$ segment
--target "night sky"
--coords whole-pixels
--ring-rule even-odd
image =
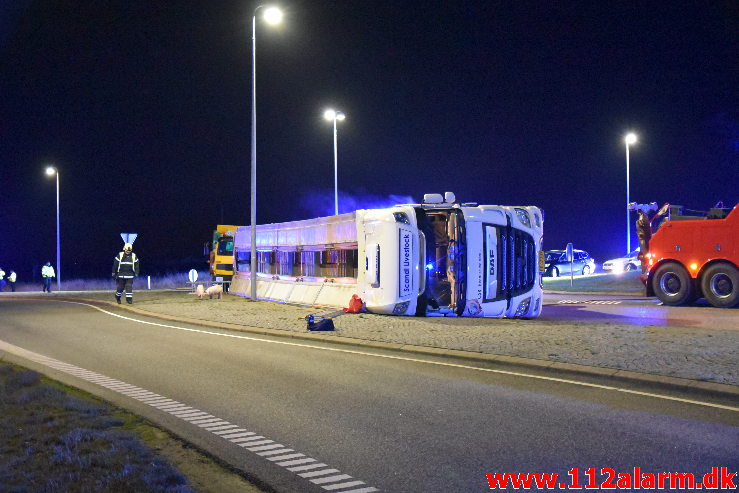
[[[333,210],[333,128],[321,115],[328,105],[347,113],[338,134],[340,211],[421,199],[424,193],[453,191],[461,201],[509,205],[535,205],[545,209],[545,248],[563,248],[569,240],[601,261],[624,253],[626,185],[624,133],[634,130],[641,140],[631,148],[631,200],[669,202],[705,210],[721,200],[730,207],[739,201],[739,4],[735,1],[570,1],[566,2],[285,0],[285,21],[277,28],[257,23],[257,108],[258,222],[265,223],[329,215]],[[142,260],[142,275],[206,267],[201,249],[217,223],[249,224],[249,199],[251,81],[251,15],[256,4],[248,1],[2,0],[0,32],[0,267],[17,270],[21,282],[48,260],[55,264],[55,185],[43,172],[48,162],[61,169],[62,278],[107,276],[123,232],[140,233],[134,248]]]

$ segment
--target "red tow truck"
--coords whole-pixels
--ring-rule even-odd
[[[647,244],[648,250],[641,260],[646,274],[643,278],[648,296],[656,296],[666,305],[682,305],[703,297],[714,307],[731,308],[739,305],[739,204],[732,208],[726,208],[720,203],[707,212],[686,214],[687,210],[680,206],[666,204],[651,221],[652,229],[657,222],[657,227]]]

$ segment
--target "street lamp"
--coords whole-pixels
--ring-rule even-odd
[[[251,139],[251,210],[250,246],[251,248],[250,263],[250,276],[251,300],[256,301],[257,269],[256,223],[256,26],[257,12],[263,8],[263,18],[268,24],[273,25],[278,24],[282,18],[282,12],[276,7],[267,7],[260,5],[254,10],[252,22],[252,104]]]
[[[630,203],[629,174],[629,146],[637,142],[637,136],[634,132],[629,132],[624,138],[626,149],[626,202],[627,206],[626,213],[627,237],[627,255],[631,252],[630,243],[630,217],[628,207]]]
[[[59,172],[57,168],[53,166],[48,166],[46,169],[46,175],[51,176],[56,175],[56,267],[57,291],[61,291],[60,260],[60,216],[59,183]]]
[[[338,189],[337,166],[337,121],[342,121],[346,118],[344,112],[329,109],[324,112],[324,117],[326,120],[333,121],[334,158],[334,171],[335,193],[335,215],[339,215],[338,208]]]

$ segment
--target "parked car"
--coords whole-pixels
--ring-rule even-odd
[[[545,252],[545,276],[552,277],[557,277],[564,274],[570,274],[572,269],[572,273],[576,275],[589,275],[595,271],[595,261],[587,252],[580,250],[573,250],[573,263],[567,262],[565,250],[550,250]]]
[[[639,248],[637,248],[628,255],[623,257],[609,260],[603,263],[603,268],[604,272],[609,273],[619,274],[626,271],[626,272],[638,269],[642,263],[638,258]]]

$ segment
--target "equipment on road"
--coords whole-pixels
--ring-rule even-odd
[[[666,204],[650,219],[644,220],[648,213],[657,209],[651,205],[630,204],[629,209],[640,211],[640,217],[637,226],[644,229],[643,235],[646,240],[640,255],[644,272],[643,279],[647,296],[656,296],[666,305],[682,305],[703,297],[714,307],[729,308],[739,305],[739,203],[733,209],[727,208],[720,202],[707,212],[687,210],[683,206]]]

